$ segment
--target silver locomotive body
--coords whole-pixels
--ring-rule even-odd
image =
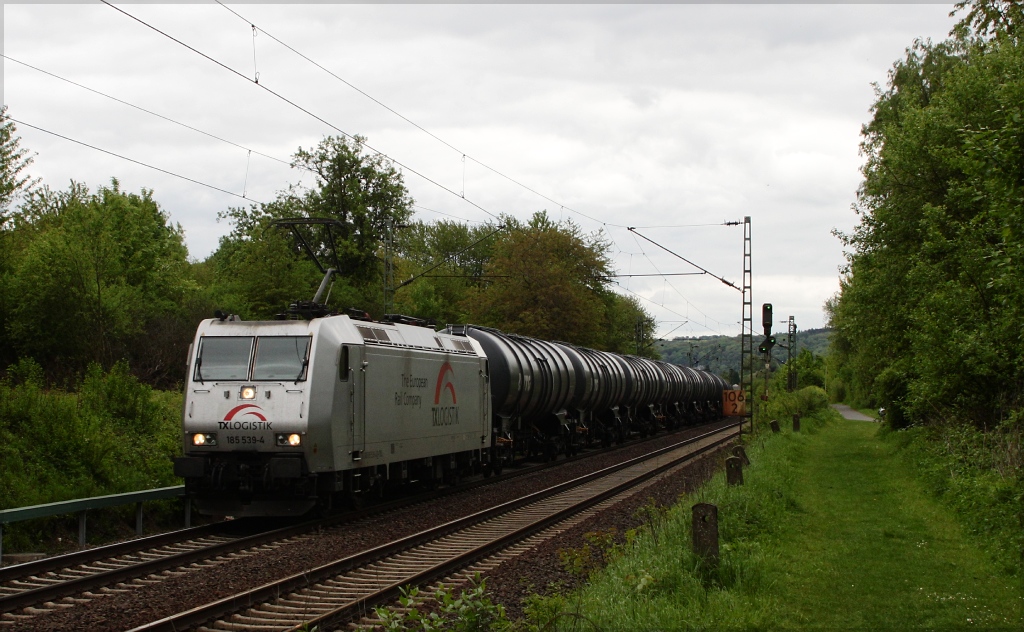
[[[175,460],[175,473],[185,479],[186,487],[201,513],[241,516],[298,515],[341,494],[353,495],[382,490],[385,484],[422,480],[441,480],[490,465],[491,418],[486,356],[474,341],[411,325],[356,321],[346,316],[332,316],[304,321],[269,321],[207,320],[201,323],[191,349],[183,415],[183,457]]]

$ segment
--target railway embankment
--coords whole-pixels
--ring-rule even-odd
[[[752,463],[743,472],[744,485],[728,486],[723,473],[624,540],[591,536],[588,545],[563,551],[563,560],[581,569],[580,559],[598,549],[608,565],[589,574],[582,590],[534,599],[526,609],[535,621],[555,617],[567,624],[585,622],[584,629],[767,629],[790,628],[851,629],[1023,629],[1024,599],[1020,573],[1009,568],[964,525],[964,518],[930,494],[914,462],[896,442],[882,438],[877,422],[846,420],[829,408],[803,420],[799,434],[783,423],[781,433],[764,432],[750,439],[746,447]],[[707,563],[692,552],[691,507],[701,501],[718,507],[719,553],[718,563]]]

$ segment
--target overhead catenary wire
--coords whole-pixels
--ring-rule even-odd
[[[627,226],[604,221],[568,206],[531,187],[478,159],[422,126],[385,103],[352,83],[259,26],[253,21],[229,7],[219,0],[214,1],[247,24],[255,31],[261,32],[280,45],[394,115],[453,151],[460,155],[463,166],[463,182],[462,193],[465,194],[465,161],[469,160],[500,177],[554,204],[559,205],[560,211],[566,210],[605,226],[620,228],[627,228]],[[640,228],[675,228],[728,225],[734,225],[738,222],[682,224],[662,226],[648,226]]]
[[[631,229],[625,226],[607,222],[567,206],[472,156],[394,109],[280,39],[258,26],[253,21],[227,6],[219,0],[214,1],[254,29],[260,31],[285,48],[373,102],[460,155],[462,166],[462,185],[461,196],[465,197],[465,163],[467,159],[522,188],[554,204],[559,205],[560,213],[566,210],[605,226],[610,227]],[[706,226],[736,225],[740,223],[727,221],[720,223],[685,224],[645,227],[643,228],[676,228]],[[707,273],[735,288],[732,284],[711,273]],[[678,289],[674,288],[678,294]]]
[[[457,216],[451,214],[426,207],[416,204],[411,205],[417,209],[434,213],[455,219],[465,222],[474,223],[480,223],[482,224],[487,222],[479,220],[472,220]]]
[[[34,129],[39,131],[89,148],[172,176],[181,179],[230,195],[251,201],[253,200],[237,193],[158,167],[105,149],[89,144],[11,117],[7,119],[19,125]]]
[[[616,287],[625,291],[635,296],[640,299],[678,316],[687,320],[687,316],[663,305],[658,304],[642,295],[622,286],[621,284],[615,283]],[[721,332],[708,326],[706,323],[702,323],[689,319],[688,324],[698,325],[711,332],[721,335],[726,335]]]
[[[667,252],[704,272],[705,273],[715,278],[724,284],[738,291],[743,291],[733,283],[707,270],[701,266],[680,255],[639,233],[635,227],[626,227],[629,231]]]
[[[148,114],[235,147],[286,165],[293,166],[290,161],[278,158],[261,152],[174,119],[105,93],[17,59],[0,52],[0,57],[80,88]],[[299,168],[305,169],[299,165],[293,165]]]
[[[206,54],[105,0],[100,0],[105,4],[148,28],[245,80],[263,89],[268,93],[333,129],[343,136],[353,140],[369,150],[418,177],[463,200],[479,210],[496,219],[501,219],[480,204],[464,196],[464,191],[457,192],[370,145],[288,98],[281,94],[262,85],[255,79],[250,79],[235,69]],[[486,164],[466,154],[466,157],[488,170],[538,196],[569,211],[605,226],[628,229],[629,227],[606,222],[565,205]],[[264,30],[259,29],[276,41],[281,42]],[[233,11],[238,18],[245,19]]]
[[[343,136],[353,141],[426,181],[465,201],[476,208],[496,219],[500,218],[479,204],[461,195],[457,192],[413,168],[395,159],[389,155],[377,149],[281,94],[250,78],[233,68],[176,38],[106,0],[99,0],[104,4],[208,60],[244,80],[254,85],[334,130]]]
[[[443,265],[455,257],[471,249],[506,228],[504,225],[499,225],[495,230],[457,252],[450,254],[436,264],[416,275],[412,276],[408,279],[404,281],[394,288],[396,291],[401,288],[424,276]]]
[[[720,325],[723,324],[716,319],[712,318],[691,302],[675,285],[671,283],[665,278],[666,274],[662,273],[646,251],[644,251],[643,246],[637,241],[637,245],[640,249],[642,254],[663,279],[683,300],[687,305],[695,310],[705,318],[705,323],[709,318]],[[705,272],[696,273],[702,276]],[[635,241],[637,234],[634,234]]]
[[[56,79],[152,116],[226,144],[247,151],[246,174],[247,181],[251,155],[256,155],[302,171],[313,172],[304,165],[279,158],[222,137],[189,124],[151,110],[112,95],[103,92],[83,84],[2,53],[0,53],[0,58],[10,61]],[[486,223],[479,220],[472,220],[414,204],[416,208],[471,223]],[[248,198],[244,189],[242,197]]]
[[[656,277],[679,276],[700,276],[707,273],[701,272],[693,272],[671,273],[659,273],[647,274],[614,274],[602,275],[603,277],[614,278],[639,277]]]
[[[430,131],[415,122],[304,54],[267,31],[218,0],[214,0],[220,5],[253,28],[263,33],[282,46],[388,111],[462,156],[463,164],[469,160],[500,177],[564,209],[603,225],[625,228],[626,227],[608,223],[565,205],[523,183],[495,168],[477,159]],[[463,172],[463,194],[465,189]]]

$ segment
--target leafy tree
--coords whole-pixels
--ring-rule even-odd
[[[609,273],[609,262],[599,241],[588,240],[574,224],[568,223],[561,225],[552,222],[544,212],[538,212],[525,225],[514,218],[505,218],[506,230],[496,239],[493,256],[486,265],[487,285],[471,294],[464,304],[472,320],[480,324],[500,327],[519,334],[552,340],[564,340],[589,346],[600,345],[603,277]]]
[[[604,306],[604,334],[598,348],[619,353],[645,356],[660,359],[660,351],[654,340],[656,321],[641,305],[636,297],[620,295],[606,289],[601,293]]]
[[[6,336],[6,325],[12,304],[10,300],[10,268],[12,264],[12,247],[10,231],[7,225],[10,217],[10,207],[18,196],[31,189],[37,182],[24,173],[33,160],[27,150],[20,147],[20,138],[16,136],[16,127],[7,114],[7,105],[0,108],[0,366],[5,366],[15,361],[12,347]]]
[[[396,264],[395,280],[400,283],[408,281],[395,292],[396,311],[423,318],[431,318],[442,324],[467,322],[468,315],[463,306],[466,295],[486,282],[483,275],[499,234],[497,225],[488,223],[472,227],[466,224],[449,221],[441,221],[433,223],[416,222],[398,231],[396,245],[400,256]]]
[[[1024,307],[1021,260],[1024,238],[1019,223],[1024,203],[1024,120],[1024,55],[1020,41],[1020,7],[1011,2],[975,2],[948,42],[916,42],[890,72],[887,90],[878,89],[873,118],[863,129],[864,177],[855,209],[861,222],[850,234],[841,235],[850,251],[839,295],[825,306],[835,329],[831,370],[856,404],[886,407],[895,426],[938,417],[969,419],[981,425],[994,423],[1020,404],[1024,372],[1019,325]]]
[[[233,305],[246,317],[268,317],[281,310],[294,300],[311,298],[322,276],[309,261],[302,245],[281,229],[273,227],[273,220],[296,217],[337,220],[329,235],[323,226],[301,227],[303,238],[314,253],[327,265],[338,263],[339,277],[332,292],[333,303],[343,308],[357,303],[369,308],[380,308],[383,268],[380,253],[382,240],[395,226],[406,223],[412,214],[412,203],[400,173],[383,157],[364,151],[362,136],[351,140],[328,136],[311,150],[299,148],[293,158],[292,166],[312,175],[315,181],[310,188],[291,187],[270,204],[230,209],[220,216],[232,222],[232,232],[222,240],[219,249],[211,258],[218,284],[215,292],[223,302]]]
[[[344,274],[357,281],[374,282],[378,280],[380,267],[377,255],[382,241],[394,225],[406,222],[412,215],[412,201],[404,184],[403,177],[388,160],[378,154],[369,154],[362,149],[366,139],[357,135],[353,141],[336,137],[327,137],[314,149],[307,151],[300,147],[291,164],[314,174],[317,184],[303,195],[303,209],[308,217],[332,218],[341,222],[336,255]],[[321,241],[317,245],[325,251],[329,246]]]
[[[484,266],[485,284],[470,290],[462,304],[471,321],[538,338],[560,340],[591,347],[632,353],[637,350],[636,329],[639,320],[642,331],[641,351],[654,354],[650,340],[654,322],[634,300],[616,295],[607,286],[611,271],[607,243],[600,234],[587,235],[571,221],[555,223],[543,212],[538,212],[526,223],[510,218],[502,218],[506,229],[496,237],[491,256]]]
[[[67,191],[54,191],[45,186],[31,194],[14,218],[11,240],[15,247],[9,285],[11,300],[6,329],[13,351],[36,359],[51,376],[71,377],[82,372],[91,361],[110,368],[117,360],[128,359],[135,374],[154,382],[180,380],[185,346],[194,326],[185,312],[196,287],[190,276],[181,227],[170,223],[147,189],[137,194],[123,192],[116,180],[92,194],[82,185],[73,183]]]
[[[0,229],[3,229],[9,217],[9,207],[18,195],[31,189],[38,181],[24,173],[33,160],[27,149],[20,148],[20,138],[16,136],[16,127],[7,114],[7,105],[0,107]]]

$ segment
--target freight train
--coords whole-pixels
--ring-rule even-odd
[[[646,435],[661,429],[720,417],[724,380],[710,373],[643,358],[524,337],[473,325],[450,326],[439,332],[421,320],[393,315],[374,322],[364,312],[339,315],[307,312],[302,320],[247,321],[221,314],[200,324],[189,352],[183,411],[183,454],[173,465],[201,514],[261,517],[297,515],[347,499],[360,499],[403,484],[455,483],[468,474],[492,475],[516,459],[569,457],[587,445],[620,442],[633,434]]]

